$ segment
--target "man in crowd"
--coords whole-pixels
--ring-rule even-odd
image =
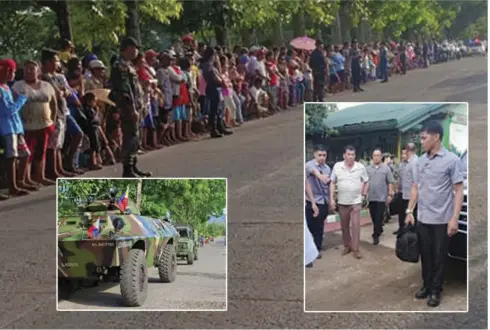
[[[305,210],[308,228],[313,236],[316,247],[320,251],[323,245],[324,223],[328,215],[329,184],[331,171],[330,167],[326,163],[327,154],[326,149],[322,146],[316,146],[313,155],[315,158],[306,163],[305,167],[306,171],[306,178],[312,191],[312,196],[306,195],[306,206]],[[318,208],[318,212],[314,211]]]
[[[344,161],[335,163],[332,173],[330,184],[330,207],[335,210],[337,204],[341,223],[344,248],[341,255],[346,255],[353,251],[353,256],[357,259],[361,259],[362,255],[360,251],[360,213],[362,208],[366,201],[366,196],[369,188],[368,182],[369,178],[365,166],[355,160],[355,148],[347,145],[344,149]]]
[[[122,153],[123,177],[133,177],[142,176],[147,177],[151,176],[151,172],[144,172],[137,168],[137,156],[140,140],[139,136],[140,120],[140,111],[143,105],[138,90],[138,78],[137,73],[131,61],[137,57],[139,46],[136,40],[132,37],[128,37],[122,41],[120,47],[121,53],[119,58],[113,63],[110,80],[112,89],[110,95],[111,99],[115,102],[117,107],[121,112],[121,125],[123,136]]]
[[[394,180],[393,175],[389,167],[382,162],[382,153],[380,149],[375,149],[372,154],[372,164],[367,167],[367,170],[369,178],[369,208],[370,214],[373,224],[373,232],[372,236],[374,245],[379,244],[379,238],[383,231],[383,223],[386,206],[389,206],[392,200],[393,194],[393,186]]]
[[[361,51],[360,51],[358,43],[356,39],[355,38],[352,42],[352,46],[350,50],[351,66],[352,77],[353,85],[353,90],[354,92],[365,91],[360,87],[361,81]]]
[[[409,143],[405,146],[404,151],[406,155],[406,161],[400,173],[401,178],[400,181],[402,196],[402,200],[401,205],[398,216],[399,226],[398,230],[393,233],[394,235],[398,235],[403,228],[405,223],[406,213],[411,195],[412,186],[414,182],[415,168],[418,158],[416,154],[416,147],[414,143]],[[412,214],[415,222],[417,219],[417,205],[415,205]]]
[[[310,59],[310,67],[313,72],[313,81],[314,85],[313,92],[313,101],[318,102],[323,102],[324,100],[325,77],[326,73],[326,60],[323,41],[317,39],[316,44],[316,49],[312,53]]]
[[[444,280],[444,267],[448,252],[449,238],[458,232],[458,220],[463,202],[464,194],[463,183],[464,179],[459,160],[457,156],[443,147],[441,142],[443,137],[443,127],[437,122],[431,122],[422,128],[420,136],[423,149],[425,153],[417,160],[414,171],[414,182],[412,186],[409,204],[407,209],[406,223],[414,224],[413,209],[418,202],[419,212],[416,227],[419,241],[422,269],[423,286],[415,295],[417,299],[424,299],[429,297],[427,304],[432,307],[440,305],[440,297]]]
[[[387,46],[385,42],[381,42],[380,57],[380,67],[381,73],[382,83],[387,83],[389,78],[388,69],[388,50]]]

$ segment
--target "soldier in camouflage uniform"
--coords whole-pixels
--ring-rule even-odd
[[[123,139],[121,155],[123,167],[123,177],[135,177],[140,176],[149,177],[152,173],[142,171],[137,168],[137,152],[139,148],[140,138],[139,134],[140,126],[140,112],[143,107],[137,73],[131,61],[135,59],[138,53],[139,46],[136,40],[132,37],[128,37],[121,42],[120,48],[121,54],[112,64],[110,80],[111,88],[110,98],[115,102],[116,106],[120,112],[121,124]]]

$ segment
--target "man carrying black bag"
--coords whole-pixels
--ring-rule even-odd
[[[405,223],[414,225],[413,208],[418,201],[418,217],[416,227],[419,241],[422,269],[423,287],[414,295],[418,299],[424,299],[429,297],[427,304],[432,307],[439,306],[444,276],[444,267],[448,252],[449,238],[458,232],[458,221],[464,197],[463,177],[457,156],[443,147],[441,143],[443,135],[443,127],[437,122],[431,122],[422,128],[420,135],[422,146],[425,152],[417,161],[415,165],[414,178]]]

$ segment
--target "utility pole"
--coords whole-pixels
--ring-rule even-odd
[[[141,202],[142,183],[142,179],[138,179],[137,188],[137,200],[136,198],[137,209],[140,210]]]

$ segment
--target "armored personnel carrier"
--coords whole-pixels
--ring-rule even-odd
[[[160,280],[165,283],[173,282],[176,276],[178,232],[171,223],[158,219],[142,216],[133,203],[116,201],[115,191],[111,190],[107,199],[92,200],[79,206],[77,214],[59,219],[58,226],[58,278],[60,282],[87,281],[110,281],[119,283],[124,305],[134,307],[143,305],[146,299],[148,283],[148,268],[153,267],[158,268]]]

